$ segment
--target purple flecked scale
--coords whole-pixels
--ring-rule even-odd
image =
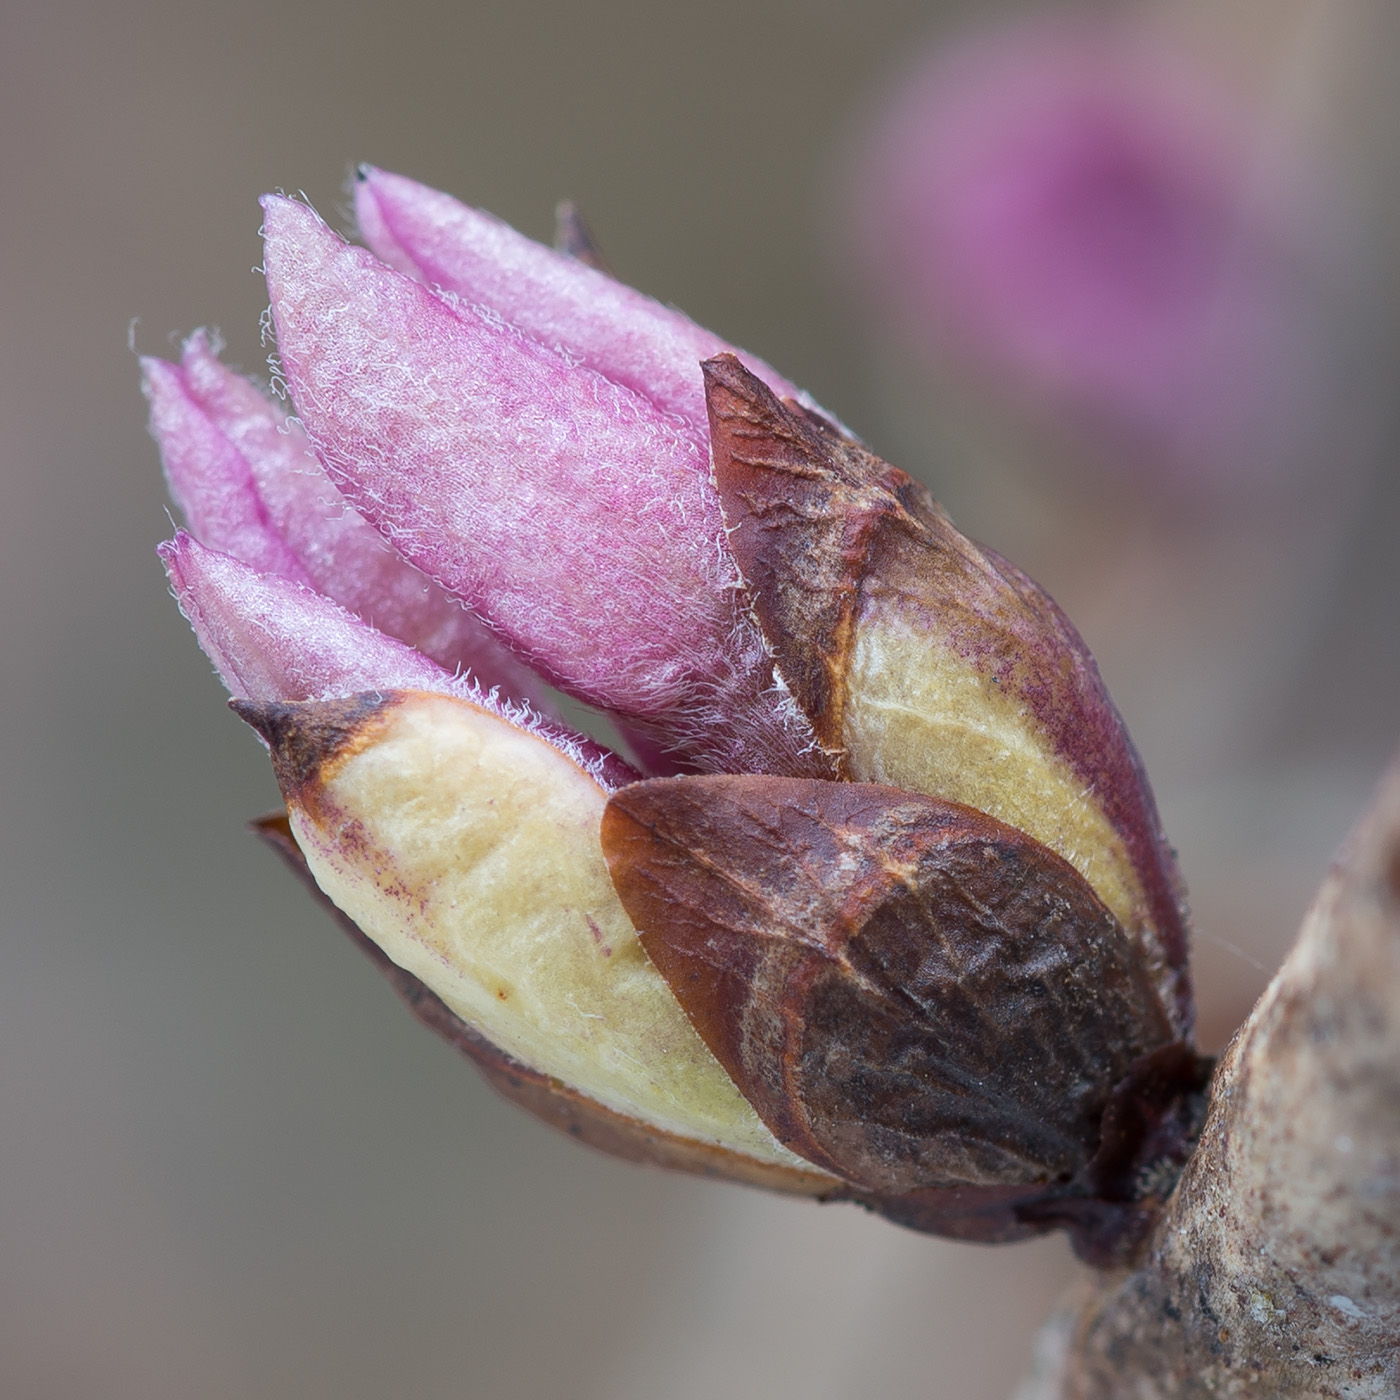
[[[981,551],[1003,580],[1030,605],[1018,625],[1021,656],[1014,661],[1002,659],[991,673],[996,684],[1017,695],[1049,735],[1059,756],[1077,773],[1122,837],[1152,910],[1155,926],[1174,968],[1185,968],[1188,956],[1185,894],[1142,761],[1105,686],[1097,664],[1078,630],[1051,597],[1018,567],[985,546]],[[1188,1020],[1192,1013],[1189,984],[1183,977],[1179,984],[1179,1010]],[[978,638],[971,631],[964,640],[967,659],[978,660]]]
[[[618,756],[592,740],[491,693],[467,677],[455,676],[403,643],[380,632],[309,587],[280,576],[258,572],[236,559],[203,546],[183,531],[158,548],[180,608],[235,698],[290,701],[333,698],[373,690],[423,690],[451,695],[487,708],[507,722],[535,733],[579,763],[611,789],[636,780],[639,775]]]
[[[809,398],[760,359],[739,351],[680,313],[569,256],[527,238],[497,218],[407,178],[370,167],[361,167],[355,190],[356,215],[364,242],[389,266],[492,310],[545,345],[560,347],[606,377],[646,396],[658,407],[701,426],[707,422],[700,361],[725,352],[734,353],[777,393],[816,407]]]
[[[150,407],[150,429],[159,444],[169,490],[191,532],[210,547],[241,558],[254,568],[303,581],[308,577],[297,558],[268,517],[246,458],[205,412],[191,390],[185,371],[179,366],[145,356],[141,361],[143,388]]]
[[[349,505],[325,473],[301,427],[247,379],[222,365],[201,332],[186,341],[182,361],[185,383],[198,406],[242,454],[267,517],[294,554],[311,586],[384,632],[411,645],[450,670],[470,670],[486,686],[499,686],[521,701],[540,689],[528,669],[472,614],[424,574],[395,553],[373,527]],[[225,549],[252,563],[238,549]]]
[[[547,678],[578,697],[653,727],[667,748],[698,741],[704,761],[739,771],[810,771],[809,738],[786,697],[775,692],[764,645],[737,602],[740,579],[723,542],[722,519],[709,475],[708,436],[663,414],[647,400],[480,311],[456,305],[344,242],[303,205],[271,195],[264,200],[267,274],[284,375],[318,455],[345,496],[403,555],[482,615]]]

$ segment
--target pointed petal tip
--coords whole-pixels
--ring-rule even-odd
[[[295,230],[318,231],[339,238],[317,211],[306,202],[280,194],[269,193],[261,196],[259,202],[264,214],[263,227],[265,241],[270,240],[274,235]]]
[[[191,388],[188,376],[190,371],[218,361],[217,357],[222,348],[221,338],[202,326],[193,331],[182,341],[179,361],[143,353],[137,357],[143,393],[150,402],[156,394],[189,393]]]
[[[221,337],[199,327],[185,339],[181,348],[180,368],[187,390],[203,412],[225,433],[231,420],[227,406],[224,402],[230,383],[246,383],[238,373],[223,363],[220,357],[224,347]]]
[[[173,536],[157,545],[156,552],[163,558],[177,558],[192,550],[202,550],[203,548],[190,532],[182,527],[177,527]]]
[[[155,356],[143,355],[138,358],[142,391],[154,410],[158,398],[182,392],[184,388],[184,377],[180,365]]]
[[[321,282],[329,265],[340,255],[347,256],[347,268],[363,264],[378,266],[380,261],[367,249],[351,244],[312,207],[303,201],[280,195],[264,195],[261,201],[264,213],[261,233],[263,240],[263,266],[275,315],[288,295],[295,297]]]
[[[386,184],[393,182],[412,184],[404,177],[395,175],[371,164],[361,162],[355,169],[351,193],[354,201],[357,218],[363,220],[367,213],[371,217],[376,226],[383,222],[383,214],[380,203]]]
[[[259,231],[263,241],[263,269],[267,277],[274,307],[278,302],[273,280],[289,263],[294,265],[319,238],[323,225],[317,215],[305,205],[281,195],[265,194],[259,200],[263,213],[262,225]]]
[[[187,336],[181,345],[181,362],[187,368],[194,362],[216,360],[223,348],[222,338],[216,333],[212,333],[205,327],[198,327]]]
[[[362,162],[356,168],[351,190],[356,225],[359,238],[373,250],[383,245],[395,247],[395,241],[387,226],[379,198],[380,172],[377,168]]]
[[[409,177],[377,166],[368,162],[361,162],[355,168],[355,182],[357,187],[373,190],[392,183],[407,190],[420,189],[428,194],[439,195],[439,192],[414,180]]]
[[[395,183],[411,189],[419,184],[408,177],[385,169],[369,162],[359,162],[355,168],[354,179],[357,194],[361,191],[376,192],[387,183]],[[430,187],[422,186],[425,191]]]
[[[195,554],[203,548],[186,530],[180,527],[172,538],[162,541],[156,547],[155,552],[165,573],[168,586],[182,616],[193,624],[194,615],[200,611],[192,592],[191,573],[199,570]]]
[[[457,204],[438,192],[402,176],[368,164],[361,164],[357,169],[352,191],[355,217],[359,238],[380,262],[415,281],[448,285],[442,269],[424,262],[400,237],[402,220],[407,213],[410,228],[425,219],[430,227],[438,227],[444,215],[443,203],[461,212]]]
[[[173,537],[158,543],[155,551],[166,573],[168,581],[183,612],[186,608],[188,585],[187,573],[191,565],[198,567],[199,556],[210,553],[186,529],[178,528]]]

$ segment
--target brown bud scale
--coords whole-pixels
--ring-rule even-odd
[[[778,399],[732,355],[704,363],[717,485],[729,533],[728,542],[750,592],[752,608],[786,684],[845,779],[891,784],[974,806],[1033,835],[1078,867],[1147,955],[1178,1033],[1189,1033],[1191,1008],[1180,883],[1138,759],[1081,638],[1049,597],[1016,568],[961,535],[924,487],[815,416]]]
[[[1113,1093],[1145,1058],[1176,1045],[1171,1025],[1145,961],[1083,878],[1066,862],[1025,834],[969,808],[879,786],[769,777],[723,776],[650,780],[615,792],[603,817],[603,841],[616,887],[648,951],[705,1041],[781,1142],[871,1196],[897,1197],[955,1187],[1084,1189]],[[983,1199],[994,1214],[1045,1192],[1012,1190]],[[910,1216],[938,1212],[939,1201],[908,1201]]]

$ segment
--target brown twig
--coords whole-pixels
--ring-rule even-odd
[[[1021,1400],[1192,1400],[1198,1397],[1279,1397],[1285,1400],[1391,1400],[1400,1395],[1400,764],[1396,761],[1318,894],[1293,950],[1218,1065],[1204,1134],[1137,1268],[1111,1277],[1048,1324]]]

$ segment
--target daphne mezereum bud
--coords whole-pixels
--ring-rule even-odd
[[[265,199],[266,271],[292,421],[194,336],[180,365],[143,362],[152,424],[187,528],[161,550],[179,605],[272,759],[288,813],[261,828],[366,940],[415,1009],[532,1111],[615,1153],[820,1197],[858,1200],[907,1225],[968,1238],[1006,1239],[1068,1225],[1086,1256],[1113,1261],[1132,1247],[1192,1133],[1202,1066],[1190,1048],[1191,1004],[1179,881],[1136,755],[1081,640],[1046,596],[1012,566],[962,537],[922,487],[878,458],[768,367],[606,275],[598,260],[554,251],[405,178],[362,169],[356,211],[373,253],[346,244],[300,203]],[[632,744],[630,761],[552,718],[546,684],[602,709]]]

